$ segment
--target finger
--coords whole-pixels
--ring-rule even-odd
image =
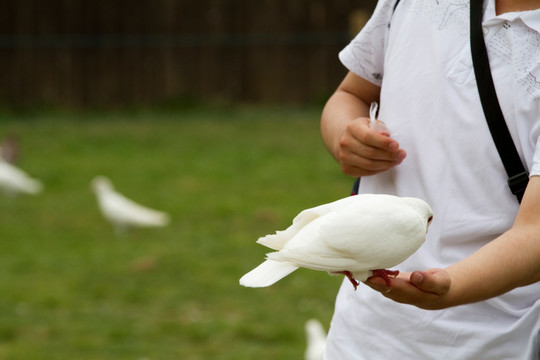
[[[364,121],[358,121],[356,122],[352,122],[347,131],[355,138],[361,143],[374,148],[386,151],[394,152],[399,150],[399,143],[394,139],[389,136],[389,133],[382,133],[369,128],[368,122]]]
[[[405,154],[404,150],[399,148],[399,145],[396,141],[395,143],[398,147],[396,150],[384,149],[364,143],[355,138],[354,141],[350,145],[350,150],[356,154],[365,158],[376,160],[391,161],[397,161]]]
[[[339,162],[341,166],[343,171],[347,174],[354,176],[366,176],[375,174],[389,169],[400,164],[404,157],[400,158],[396,161],[375,160],[362,157],[355,154],[347,153],[340,154]]]
[[[450,287],[450,278],[447,272],[440,269],[432,269],[427,271],[416,271],[411,274],[410,278],[410,282],[418,288],[426,292],[429,292],[440,295],[443,295],[447,293]]]
[[[431,292],[424,291],[418,288],[407,279],[397,278],[392,279],[391,286],[387,286],[384,279],[380,278],[371,278],[370,280],[365,282],[366,285],[377,291],[387,298],[400,303],[409,304],[425,308],[429,308],[439,300],[439,295]]]
[[[391,278],[391,287],[388,287],[384,279],[376,277],[371,278],[365,282],[366,285],[379,292],[385,297],[400,303],[413,305],[420,308],[434,310],[445,308],[444,299],[449,287],[449,276],[448,282],[443,270],[437,269],[432,269],[424,272],[404,273],[395,278]],[[409,280],[420,281],[419,285],[428,290],[422,289]],[[421,273],[423,278],[417,277]],[[441,286],[443,283],[448,285]]]
[[[385,279],[374,277],[364,282],[365,285],[378,292],[387,297],[392,290],[392,288],[387,286],[384,280]]]
[[[385,160],[395,160],[400,150],[399,144],[396,140],[389,137],[388,134],[383,134],[369,128],[368,119],[360,118],[356,121],[352,121],[346,128],[345,131],[339,141],[340,148],[347,149],[369,158]]]
[[[386,150],[371,146],[363,143],[349,134],[340,139],[339,146],[339,155],[340,162],[357,163],[360,161],[367,162],[373,161],[375,163],[373,164],[358,163],[364,168],[368,168],[377,169],[377,165],[387,162],[392,166],[401,161],[406,157],[406,153],[402,148],[395,151]]]

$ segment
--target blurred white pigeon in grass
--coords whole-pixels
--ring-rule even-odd
[[[159,227],[166,226],[169,222],[169,215],[164,212],[159,211],[145,207],[127,198],[121,194],[115,191],[111,181],[107,177],[99,175],[92,180],[92,187],[97,197],[99,207],[101,212],[105,219],[109,221],[115,228],[118,234],[125,233],[130,227]]]
[[[7,196],[14,196],[21,193],[26,194],[37,194],[41,192],[43,188],[42,183],[38,180],[31,178],[27,173],[6,161],[2,158],[0,158],[0,187]]]
[[[322,325],[318,320],[314,319],[310,319],[306,322],[305,327],[307,346],[305,351],[304,358],[306,360],[322,360],[324,352],[326,345],[326,339],[327,335]]]
[[[359,283],[373,276],[381,276],[391,286],[390,276],[396,276],[398,271],[385,270],[401,263],[418,249],[425,240],[427,229],[433,217],[432,211],[429,205],[421,199],[378,194],[362,194],[345,198],[303,211],[295,217],[291,226],[285,230],[259,239],[258,243],[278,251],[267,254],[267,260],[240,279],[240,284],[249,287],[268,287],[300,267],[337,274],[344,274],[351,282],[356,290]]]

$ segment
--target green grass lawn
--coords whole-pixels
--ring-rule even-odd
[[[0,138],[11,132],[19,137],[21,149],[20,167],[43,182],[46,190],[38,196],[22,196],[12,199],[0,196],[0,359],[302,359],[305,345],[304,324],[310,317],[318,318],[328,328],[337,291],[342,279],[319,272],[301,269],[269,288],[250,289],[239,286],[238,279],[262,261],[267,249],[255,243],[258,237],[287,227],[298,211],[346,196],[351,184],[324,148],[319,133],[319,109],[228,108],[160,113],[51,114],[26,116],[0,115]],[[173,221],[167,228],[137,229],[120,238],[100,215],[90,188],[90,179],[99,174],[108,175],[119,191],[143,204],[170,213]]]

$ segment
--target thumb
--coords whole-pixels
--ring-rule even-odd
[[[433,293],[439,295],[443,295],[447,293],[450,287],[450,276],[445,270],[441,269],[431,269],[424,271],[416,271],[411,274],[410,278],[410,282],[418,288],[424,291]]]

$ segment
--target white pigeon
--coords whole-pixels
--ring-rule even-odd
[[[0,157],[0,189],[1,187],[7,196],[14,196],[21,193],[26,194],[37,194],[41,192],[43,188],[42,183],[38,180],[31,178],[27,173],[6,161]]]
[[[101,175],[94,178],[91,183],[94,191],[97,197],[99,207],[101,212],[105,219],[109,221],[115,228],[117,233],[121,234],[131,227],[159,227],[166,226],[169,222],[169,215],[164,212],[159,211],[145,207],[127,198],[121,194],[115,191],[111,181],[106,177]]]
[[[277,251],[267,254],[267,260],[240,279],[240,284],[249,287],[268,287],[300,267],[322,271],[326,271],[332,274],[344,274],[351,282],[356,290],[359,281],[364,281],[373,276],[381,276],[391,286],[389,275],[397,275],[398,271],[385,270],[401,263],[417,250],[425,240],[427,229],[433,217],[432,211],[429,205],[421,199],[379,194],[362,194],[345,198],[303,211],[295,217],[291,226],[285,230],[261,238],[256,242]]]
[[[305,330],[306,334],[307,346],[304,355],[304,360],[322,360],[323,355],[326,347],[326,338],[327,336],[324,329],[322,325],[318,320],[314,319],[309,319],[305,324]]]

